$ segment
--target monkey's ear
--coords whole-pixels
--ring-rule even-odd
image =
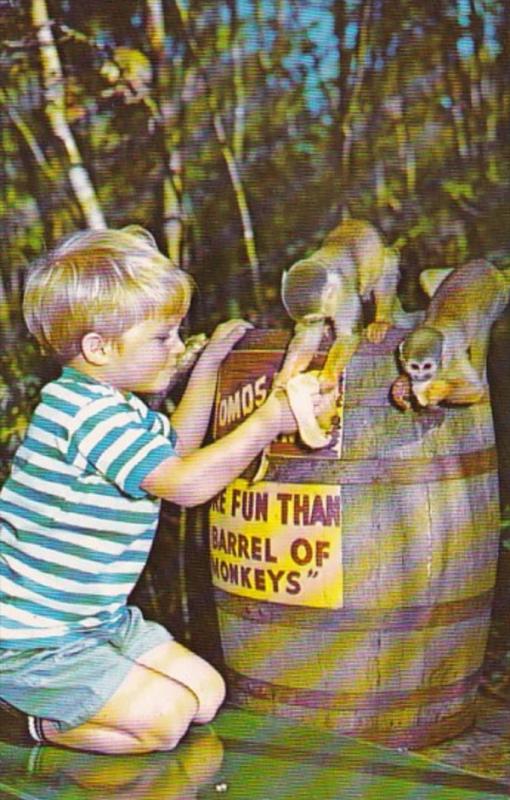
[[[404,346],[404,340],[403,340],[399,343],[398,348],[398,354],[400,359],[403,360],[404,360],[404,354],[403,350]]]

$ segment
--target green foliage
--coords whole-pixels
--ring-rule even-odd
[[[504,549],[510,551],[510,509],[507,509],[506,516],[504,516],[502,523],[502,538],[501,542]]]
[[[0,426],[0,486],[8,475],[13,455],[24,437],[34,408],[38,400],[41,387],[51,376],[51,366],[42,358],[38,347],[28,340],[21,341],[0,353],[0,418],[3,422]]]

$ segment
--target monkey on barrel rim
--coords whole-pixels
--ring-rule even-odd
[[[399,272],[397,253],[386,246],[378,230],[369,222],[349,218],[336,226],[325,238],[320,248],[308,257],[293,264],[282,276],[281,295],[284,307],[296,324],[281,369],[275,378],[275,384],[285,387],[291,378],[306,370],[319,347],[327,323],[332,324],[334,340],[318,378],[322,393],[331,393],[331,413],[326,413],[320,421],[322,428],[330,426],[336,403],[340,375],[360,344],[363,330],[363,302],[373,298],[375,310],[374,320],[366,328],[366,337],[373,343],[381,343],[392,324]],[[324,446],[323,435],[318,437],[319,446]]]
[[[422,286],[432,297],[423,322],[403,340],[399,347],[399,357],[403,372],[393,383],[390,392],[392,399],[399,408],[405,410],[411,407],[413,396],[420,407],[435,406],[444,401],[454,404],[470,404],[480,402],[486,395],[486,364],[491,328],[510,300],[510,275],[483,259],[477,259],[452,270],[426,270],[420,280]]]

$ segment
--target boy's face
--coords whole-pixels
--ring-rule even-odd
[[[176,367],[178,357],[185,349],[179,335],[180,317],[162,319],[148,319],[129,328],[122,336],[119,342],[112,345],[108,368],[110,382],[117,388],[126,391],[153,393],[164,391],[167,387]]]

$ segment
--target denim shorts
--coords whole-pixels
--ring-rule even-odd
[[[85,722],[97,713],[111,697],[123,681],[138,658],[160,644],[171,641],[172,635],[160,624],[144,620],[139,608],[128,606],[126,616],[119,628],[112,634],[98,634],[88,633],[79,641],[70,643],[59,648],[22,650],[0,649],[0,697],[26,714],[36,718],[50,719],[58,724],[60,731],[69,730]]]

